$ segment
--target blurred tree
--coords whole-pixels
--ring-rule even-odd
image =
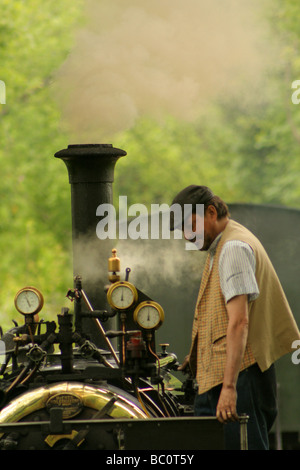
[[[32,284],[42,289],[47,299],[48,306],[57,305],[57,301],[66,288],[62,281],[71,273],[70,259],[70,226],[69,189],[65,172],[59,170],[59,163],[52,157],[55,152],[66,145],[67,139],[59,125],[59,109],[52,96],[51,90],[53,75],[65,58],[72,46],[73,30],[82,14],[82,0],[63,0],[59,2],[42,2],[38,0],[16,1],[0,0],[1,15],[0,20],[0,76],[6,85],[6,104],[0,107],[0,153],[1,175],[0,195],[1,199],[0,214],[0,237],[1,259],[0,267],[1,289],[1,325],[6,326],[9,321],[8,317],[14,315],[13,299],[17,290],[24,285]]]
[[[163,202],[170,203],[174,194],[184,186],[192,183],[205,184],[212,187],[216,193],[229,202],[240,202],[289,205],[300,208],[300,188],[299,184],[300,164],[299,154],[300,134],[300,106],[292,103],[292,82],[300,77],[299,41],[300,35],[298,20],[300,13],[300,4],[297,0],[279,1],[267,0],[262,5],[261,13],[266,25],[265,40],[274,46],[274,61],[259,80],[259,85],[246,84],[245,89],[229,96],[218,96],[194,123],[187,124],[167,117],[164,123],[156,123],[150,119],[142,118],[134,127],[119,138],[120,143],[128,152],[128,156],[118,164],[120,172],[116,184],[118,194],[126,194],[132,202]]]

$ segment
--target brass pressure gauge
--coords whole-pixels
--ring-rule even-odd
[[[38,313],[42,309],[44,302],[43,296],[41,292],[37,289],[33,287],[25,287],[18,291],[15,297],[14,302],[16,308],[21,314],[26,315],[33,315]]]
[[[134,312],[133,317],[134,321],[143,329],[156,329],[160,327],[164,320],[164,311],[162,307],[157,303],[149,300],[150,301],[145,301],[138,305]]]
[[[136,290],[135,286],[127,281],[119,281],[111,285],[107,293],[107,298],[110,305],[113,309],[120,310],[125,310],[130,308],[136,303],[138,296],[137,290]]]

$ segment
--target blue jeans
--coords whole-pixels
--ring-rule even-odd
[[[248,450],[265,450],[269,449],[269,442],[268,435],[277,415],[276,382],[275,368],[273,364],[267,371],[262,373],[256,363],[240,373],[237,382],[237,411],[240,416],[244,412],[250,417],[247,424],[248,444]],[[216,416],[216,408],[222,386],[221,384],[202,394],[196,396],[195,403],[195,416]],[[225,449],[232,450],[236,450],[240,449],[240,426],[238,422],[231,422],[224,425]]]

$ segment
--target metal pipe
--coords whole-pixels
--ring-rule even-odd
[[[240,432],[240,450],[248,450],[248,442],[247,425],[249,417],[249,416],[245,414],[241,414],[241,416],[239,416]]]
[[[96,318],[94,319],[98,327],[102,337],[105,342],[106,346],[108,347],[114,358],[117,365],[119,366],[120,362],[112,345],[108,338],[106,337],[105,332],[102,326],[100,321]],[[94,310],[86,294],[83,290],[81,290],[82,296],[87,305],[91,312],[92,311],[93,313]]]

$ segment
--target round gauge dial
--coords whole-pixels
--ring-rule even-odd
[[[107,297],[108,301],[112,308],[116,309],[123,310],[130,308],[137,301],[138,295],[136,288],[130,283],[126,281],[119,281],[112,285],[109,289],[107,293]]]
[[[33,287],[24,287],[16,294],[14,302],[17,310],[24,315],[30,315],[38,313],[42,309],[44,302],[43,296],[39,290]]]
[[[147,329],[157,329],[161,325],[164,320],[164,311],[161,306],[157,303],[153,301],[144,301],[135,309],[133,317],[134,321],[142,328]]]

